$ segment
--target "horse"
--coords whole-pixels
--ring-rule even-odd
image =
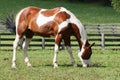
[[[96,43],[89,44],[89,41],[88,41],[86,32],[83,25],[81,23],[72,12],[63,7],[58,7],[51,9],[45,9],[32,6],[28,6],[28,7],[21,9],[16,16],[15,21],[15,28],[11,28],[16,30],[16,35],[15,39],[13,43],[13,53],[12,64],[12,68],[17,68],[16,65],[16,52],[19,42],[22,38],[24,35],[26,38],[22,46],[24,54],[24,60],[27,65],[28,66],[32,66],[28,57],[27,50],[28,47],[31,40],[35,33],[36,34],[40,36],[47,37],[49,37],[54,36],[55,38],[54,55],[53,60],[53,64],[54,68],[58,67],[57,58],[59,50],[59,47],[61,40],[64,40],[65,45],[68,52],[70,56],[71,62],[73,66],[77,66],[77,65],[74,59],[71,48],[71,43],[70,36],[75,36],[76,40],[78,41],[79,47],[78,57],[80,58],[83,67],[87,67],[91,66],[91,61],[92,49],[91,47]]]

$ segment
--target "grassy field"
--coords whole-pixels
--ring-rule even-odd
[[[5,50],[1,50],[0,48],[0,80],[120,80],[120,54],[119,56],[120,51],[104,50],[105,51],[97,50],[93,50],[92,61],[93,62],[92,67],[88,68],[82,68],[81,62],[77,56],[77,51],[75,50],[73,50],[74,55],[75,59],[79,66],[74,68],[71,64],[69,57],[66,51],[63,51],[65,50],[59,52],[58,59],[59,67],[56,69],[54,69],[52,64],[53,54],[53,49],[51,50],[48,49],[44,50],[30,50],[29,53],[30,60],[32,64],[32,67],[30,68],[26,67],[25,63],[24,65],[23,54],[21,50],[18,51],[17,58],[17,69],[15,70],[11,69],[11,65],[12,51],[7,49]],[[85,3],[74,3],[68,2],[65,0],[57,0],[53,1],[47,0],[9,0],[11,1],[5,0],[1,0],[0,3],[0,19],[3,18],[5,18],[7,15],[8,14],[14,10],[15,14],[21,9],[28,6],[35,6],[43,8],[51,8],[59,6],[61,6],[65,7],[71,11],[80,19],[82,23],[119,23],[120,21],[120,14],[115,12],[112,7],[105,7],[100,4],[96,3],[91,4]]]
[[[74,56],[76,61],[78,65],[78,67],[74,67],[71,65],[69,57],[66,51],[60,51],[59,56],[58,54],[58,59],[59,67],[55,69],[54,69],[52,64],[53,54],[53,50],[43,50],[29,51],[29,55],[31,63],[32,63],[32,67],[30,68],[26,67],[26,66],[23,61],[23,55],[21,51],[22,50],[19,50],[17,56],[17,70],[11,69],[11,65],[12,51],[0,51],[0,80],[120,80],[120,54],[119,56],[120,51],[105,51],[93,50],[92,61],[93,62],[92,67],[88,68],[82,68],[81,61],[80,63],[78,56],[77,58],[76,50],[73,50]]]
[[[90,3],[92,4],[88,3],[72,2],[67,1],[69,0],[51,0],[53,1],[47,0],[19,0],[21,1],[17,0],[9,0],[11,1],[5,0],[1,0],[0,3],[1,3],[0,6],[0,18],[6,17],[7,15],[8,14],[14,10],[15,14],[21,9],[28,6],[34,6],[42,8],[52,8],[60,6],[62,6],[68,9],[74,13],[82,23],[119,23],[120,21],[120,14],[114,11],[112,7],[106,7],[100,4],[96,3]]]

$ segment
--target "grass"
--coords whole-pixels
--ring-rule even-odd
[[[102,4],[94,3],[90,3],[70,2],[66,0],[62,1],[64,0],[56,0],[52,1],[48,0],[34,0],[36,1],[28,0],[20,0],[22,1],[16,0],[10,0],[12,1],[5,0],[1,0],[0,11],[0,17],[6,17],[8,13],[9,14],[13,9],[15,13],[15,14],[21,9],[28,6],[34,6],[42,8],[53,8],[58,6],[62,6],[73,12],[78,18],[82,23],[119,23],[120,21],[120,14],[114,11],[112,7],[107,7],[100,5]]]
[[[0,58],[0,80],[119,80],[120,78],[120,62],[119,64],[120,58],[120,54],[119,56],[120,51],[112,51],[104,50],[106,51],[93,50],[92,61],[93,62],[92,67],[88,68],[82,68],[81,65],[81,61],[80,63],[78,56],[77,58],[76,50],[73,50],[74,55],[75,59],[78,64],[78,67],[73,67],[70,62],[69,57],[66,51],[60,51],[59,56],[58,54],[58,59],[59,67],[56,69],[54,69],[52,64],[53,54],[53,50],[43,50],[29,51],[29,55],[30,59],[31,62],[33,67],[30,68],[26,67],[26,66],[23,61],[23,55],[21,51],[22,50],[19,50],[17,56],[17,69],[15,70],[11,69],[11,60],[12,56],[11,51],[1,51]]]
[[[35,51],[31,50],[29,52],[30,61],[31,61],[33,67],[29,68],[24,64],[23,55],[21,50],[18,50],[17,59],[17,69],[15,70],[11,69],[11,63],[12,55],[12,51],[8,50],[0,50],[0,80],[120,80],[120,54],[119,56],[120,51],[104,50],[106,51],[97,50],[93,50],[92,61],[93,62],[92,67],[88,68],[82,68],[81,62],[80,62],[78,56],[77,58],[76,50],[73,50],[74,55],[75,59],[78,64],[78,67],[74,68],[71,64],[69,58],[69,57],[66,51],[60,51],[58,58],[59,68],[55,69],[54,69],[52,64],[53,54],[53,50],[47,50],[49,49],[43,50],[40,49]],[[0,18],[2,18],[6,17],[8,13],[10,13],[13,9],[16,14],[20,9],[21,9],[28,6],[35,6],[43,8],[51,8],[59,6],[61,6],[65,7],[71,11],[80,19],[82,23],[119,23],[120,21],[120,15],[114,11],[112,7],[104,7],[101,5],[97,3],[90,4],[86,3],[73,3],[61,0],[49,1],[51,0],[20,0],[22,1],[14,0],[9,1],[7,0],[1,0],[0,3],[1,3],[0,8]]]

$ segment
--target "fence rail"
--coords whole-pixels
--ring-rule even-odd
[[[95,46],[92,48],[97,49],[103,49],[101,50],[110,49],[120,49],[120,25],[118,24],[105,24],[99,25],[93,24],[95,25],[91,24],[87,24],[89,25],[84,25],[88,36],[88,38],[90,42],[90,43],[95,42]],[[35,36],[32,40],[32,41],[30,45],[30,47],[33,46],[39,48],[45,49],[46,48],[52,48],[53,50],[54,46],[54,38],[46,38]],[[1,49],[12,48],[12,44],[15,37],[16,36],[12,34],[5,31],[5,28],[4,31],[3,30],[0,34],[0,45]],[[76,49],[77,47],[78,49],[78,44],[75,38],[73,37],[71,37],[71,46]],[[61,44],[62,48],[64,48],[64,43]]]

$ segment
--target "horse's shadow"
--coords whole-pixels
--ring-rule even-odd
[[[105,66],[99,63],[95,63],[91,65],[91,67],[100,68],[104,68],[108,66]]]
[[[71,64],[58,64],[59,67],[73,67],[73,65]],[[46,66],[52,66],[53,68],[53,65],[49,64],[45,65]],[[77,65],[77,67],[82,67],[82,65]]]
[[[90,68],[104,68],[108,66],[105,66],[99,63],[95,63],[91,65]],[[57,66],[62,67],[73,67],[73,65],[71,64],[60,64]],[[45,64],[47,65],[42,65],[32,66],[35,67],[44,66],[53,67],[53,65],[51,64]],[[77,64],[77,67],[82,67],[82,65],[81,64]]]

